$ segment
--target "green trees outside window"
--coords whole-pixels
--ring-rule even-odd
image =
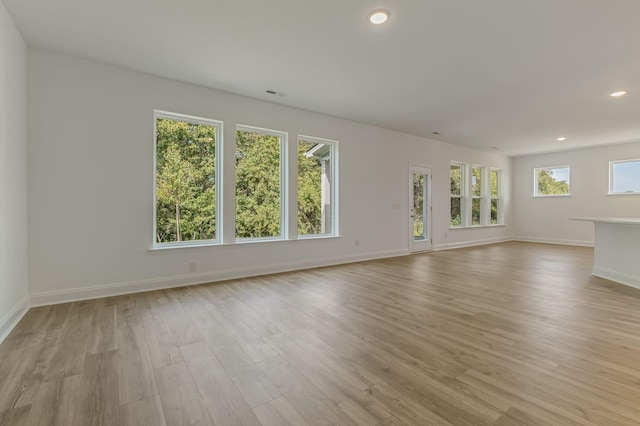
[[[479,225],[483,223],[483,211],[482,207],[483,195],[483,176],[485,168],[474,166],[471,169],[471,209],[471,225]]]
[[[191,122],[185,120],[166,118],[156,118],[156,220],[155,239],[157,243],[209,240],[216,240],[216,139],[220,128],[217,123]]]
[[[536,168],[534,171],[536,182],[534,195],[537,196],[570,195],[570,190],[569,175],[570,171],[569,167],[547,167],[545,168]]]
[[[418,239],[426,237],[424,224],[425,214],[425,187],[427,184],[425,174],[414,172],[412,177],[413,181],[413,232],[414,239]]]
[[[331,187],[330,183],[331,175],[330,169],[332,164],[331,159],[331,146],[312,141],[300,140],[298,144],[298,180],[298,192],[297,227],[298,235],[316,235],[330,233],[331,229],[332,214],[330,193]]]
[[[155,144],[155,244],[161,245],[221,240],[216,228],[222,226],[216,212],[221,211],[216,191],[220,172],[216,155],[222,142],[221,133],[222,123],[217,121],[168,113],[155,112],[156,137]],[[287,194],[284,187],[286,133],[282,133],[240,126],[235,132],[235,227],[237,239],[283,238],[284,234],[283,210]],[[298,184],[297,211],[297,231],[300,236],[330,234],[334,233],[335,151],[335,142],[309,138],[300,140],[297,147],[297,180]]]
[[[236,133],[236,238],[253,238],[276,237],[281,236],[281,172],[281,152],[284,141],[284,135],[277,135],[262,133],[257,131],[238,129]]]
[[[453,163],[450,167],[450,192],[451,196],[450,207],[450,227],[458,227],[462,225],[462,208],[463,186],[463,169],[461,164]]]
[[[501,189],[501,171],[496,169],[492,169],[490,173],[491,182],[490,221],[491,224],[499,224],[500,218],[499,211],[500,207]]]
[[[450,166],[450,228],[461,227],[498,225],[503,223],[502,204],[502,190],[501,185],[502,171],[499,169],[459,162],[452,162]]]

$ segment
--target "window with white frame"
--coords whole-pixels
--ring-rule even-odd
[[[460,227],[465,226],[465,222],[466,218],[464,212],[464,200],[466,192],[466,185],[465,172],[466,166],[464,163],[452,162],[450,166],[450,227]]]
[[[236,239],[278,239],[284,237],[284,206],[287,194],[283,190],[285,181],[284,176],[285,151],[287,136],[286,132],[281,132],[245,126],[236,126],[236,165],[235,169],[236,185],[236,215],[235,219]]]
[[[557,196],[570,196],[570,166],[555,166],[553,167],[542,167],[534,169],[534,197]]]
[[[610,183],[609,194],[640,194],[640,159],[629,160],[611,161],[609,167]]]
[[[471,176],[470,174],[471,181],[470,185],[471,191],[471,225],[480,225],[484,224],[485,212],[485,199],[486,201],[485,192],[486,194],[484,181],[485,167],[473,165],[471,168]]]
[[[504,216],[502,210],[502,175],[500,169],[458,162],[452,162],[450,166],[450,191],[451,205],[450,228],[461,228],[479,226],[502,225]]]
[[[502,173],[500,169],[491,169],[490,174],[490,224],[501,224],[503,220],[502,207]]]
[[[234,171],[230,171],[232,180],[235,172],[235,192],[226,199],[222,198],[223,158],[223,122],[212,119],[154,110],[154,169],[153,248],[158,249],[227,243],[338,236],[338,141],[299,135],[297,145],[288,142],[286,132],[241,125],[236,126],[236,140],[227,141],[228,155],[235,155]],[[287,185],[289,173],[295,173],[298,191],[289,191]],[[287,150],[297,148],[297,161],[289,164]],[[235,225],[235,231],[223,236],[224,222]]]
[[[336,226],[335,207],[337,198],[336,187],[337,170],[336,166],[337,142],[329,140],[306,136],[299,136],[298,142],[297,205],[297,232],[300,237],[319,235],[334,235]]]
[[[159,111],[154,111],[155,142],[154,147],[154,246],[186,245],[205,241],[214,242],[218,241],[219,219],[219,198],[217,185],[219,181],[220,172],[218,152],[222,139],[222,122],[209,119]]]

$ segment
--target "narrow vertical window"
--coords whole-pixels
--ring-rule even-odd
[[[155,196],[154,245],[176,245],[218,240],[218,200],[216,189],[219,174],[216,153],[220,143],[222,122],[202,118],[155,111],[154,115],[155,125]]]
[[[422,240],[426,238],[424,222],[425,224],[425,216],[426,210],[425,206],[426,200],[426,188],[427,184],[426,180],[427,178],[425,174],[421,173],[414,173],[412,178],[413,180],[413,204],[412,208],[413,216],[413,222],[414,240]]]
[[[241,239],[271,239],[283,237],[283,157],[286,138],[286,133],[243,126],[238,126],[236,130],[236,168],[235,172],[236,182],[236,238]]]
[[[490,224],[499,224],[502,222],[501,199],[501,190],[502,192],[501,183],[501,170],[497,169],[492,169],[490,173],[491,187],[491,194],[490,217]]]
[[[453,162],[450,167],[450,227],[457,227],[464,226],[463,207],[463,200],[465,192],[464,167],[462,163]]]
[[[481,225],[483,222],[483,177],[484,167],[474,166],[471,169],[471,225]]]
[[[335,141],[304,136],[300,136],[298,141],[297,210],[298,222],[297,231],[299,236],[328,235],[335,235],[336,211],[335,207],[336,193],[336,158],[337,145]]]

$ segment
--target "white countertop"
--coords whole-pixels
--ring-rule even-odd
[[[627,224],[640,225],[640,218],[625,218],[603,217],[573,217],[568,220],[586,221],[590,221],[596,223],[601,223],[622,224]]]

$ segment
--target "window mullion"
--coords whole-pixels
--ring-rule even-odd
[[[221,189],[222,203],[221,209],[222,211],[222,242],[225,244],[234,244],[236,240],[235,226],[236,216],[235,203],[236,205],[236,182],[235,178],[236,170],[236,140],[235,136],[236,130],[233,126],[228,126],[225,130],[225,146],[223,149],[223,167],[222,171],[225,184]]]

